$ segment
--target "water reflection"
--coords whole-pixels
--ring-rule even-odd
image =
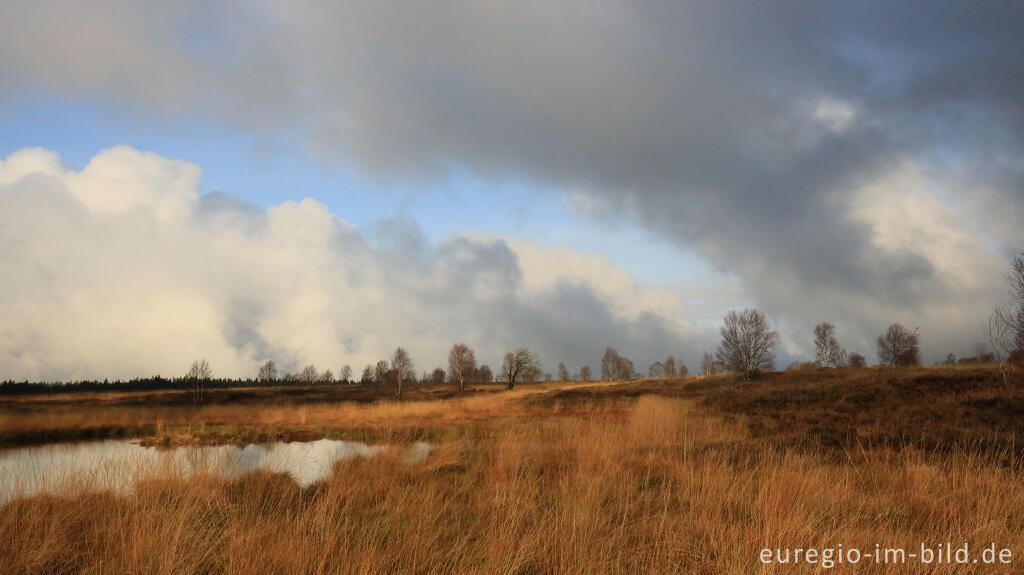
[[[145,447],[124,440],[50,445],[14,449],[0,452],[0,503],[4,503],[15,497],[44,493],[64,493],[83,490],[129,492],[137,480],[152,477],[188,478],[193,475],[204,473],[231,480],[255,469],[287,473],[301,485],[306,486],[328,476],[335,461],[357,457],[366,457],[393,450],[408,462],[416,462],[426,457],[432,449],[432,445],[421,442],[402,448],[353,442],[322,439],[317,441],[238,446],[190,446],[167,450]]]

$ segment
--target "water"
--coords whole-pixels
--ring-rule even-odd
[[[99,491],[110,490],[120,493],[130,493],[136,481],[150,477],[168,477],[185,479],[196,474],[208,474],[225,479],[234,479],[246,473],[258,470],[288,473],[300,486],[307,486],[328,476],[335,462],[355,457],[368,457],[385,452],[396,452],[404,460],[411,463],[421,460],[431,452],[432,445],[420,442],[403,448],[354,442],[323,439],[309,442],[275,443],[265,445],[186,447],[159,450],[123,440],[112,440],[97,442],[57,444],[0,451],[0,505],[16,497],[47,493],[61,494],[82,491]]]

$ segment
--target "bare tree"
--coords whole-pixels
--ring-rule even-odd
[[[542,372],[539,360],[536,364],[528,367],[524,369],[519,379],[520,382],[527,383],[533,383],[545,380],[546,376],[551,374],[546,374]]]
[[[187,379],[194,380],[209,380],[212,376],[212,371],[208,362],[206,359],[200,359],[193,362],[186,376]]]
[[[403,348],[398,347],[393,354],[391,363],[394,373],[397,397],[401,400],[403,380],[408,381],[415,379],[415,371],[411,360],[407,352]]]
[[[847,364],[851,367],[861,368],[866,367],[866,358],[861,354],[855,351],[849,353],[847,360]]]
[[[323,383],[327,384],[334,383],[334,376],[331,370],[328,369],[321,373],[317,379],[317,383]]]
[[[601,363],[601,376],[603,380],[613,380],[628,379],[632,377],[634,372],[634,366],[632,361],[625,357],[620,355],[616,349],[609,346],[605,351]]]
[[[684,364],[680,364],[678,370],[678,377],[686,377],[688,374],[688,369],[686,365]]]
[[[834,334],[835,330],[834,325],[826,321],[818,324],[815,329],[816,362],[818,366],[825,367],[842,367],[846,361],[846,353],[840,346]]]
[[[911,331],[898,323],[891,324],[885,333],[877,339],[877,348],[880,361],[884,364],[894,367],[912,366],[920,363],[917,331]]]
[[[669,355],[664,364],[664,375],[669,378],[677,376],[677,372],[676,361],[673,355]]]
[[[259,368],[257,380],[261,382],[273,382],[277,380],[278,372],[274,361],[268,360]]]
[[[1014,311],[1012,316],[1014,336],[1014,346],[1016,351],[1024,350],[1024,304],[1020,304]]]
[[[476,361],[474,351],[463,343],[458,343],[453,345],[450,351],[448,359],[448,374],[451,380],[457,383],[460,391],[465,391],[465,385],[466,381],[473,373],[476,369]]]
[[[663,378],[665,375],[665,370],[664,365],[659,361],[655,361],[654,363],[650,364],[648,372],[648,378]]]
[[[194,361],[191,366],[186,375],[186,379],[192,384],[193,390],[193,398],[196,405],[202,404],[204,400],[205,385],[212,377],[212,371],[206,358]]]
[[[990,363],[986,356],[990,355],[987,351],[987,347],[986,343],[982,342],[977,342],[974,347],[975,357],[975,361],[979,366],[984,363]]]
[[[360,383],[365,384],[370,384],[374,383],[375,371],[373,366],[367,364],[365,367],[360,380]]]
[[[477,371],[477,377],[478,381],[482,384],[487,384],[493,382],[493,373],[491,369],[488,365],[484,364],[485,365],[481,365]]]
[[[577,379],[584,381],[588,381],[592,378],[592,374],[591,369],[589,365],[583,365],[580,369]]]
[[[1024,350],[1024,250],[1018,250],[1011,257],[1011,269],[1007,276],[1011,297],[1011,304],[1007,314],[1008,329],[1014,350]]]
[[[446,374],[443,368],[439,367],[434,369],[430,376],[429,381],[434,384],[440,384],[444,383]]]
[[[559,362],[558,367],[558,379],[561,381],[570,381],[570,376],[568,370],[564,362]]]
[[[1013,313],[1005,309],[996,307],[983,328],[983,332],[991,348],[995,361],[1000,367],[1000,373],[1005,387],[1009,387],[1013,370],[1013,366],[1006,361],[1014,351],[1015,345],[1015,339],[1013,319],[1009,314]],[[983,355],[979,353],[979,360]]]
[[[338,380],[347,383],[351,380],[352,374],[352,370],[351,366],[346,364],[341,369],[339,372]]]
[[[300,381],[306,384],[315,384],[319,378],[319,372],[314,364],[309,364],[299,374]]]
[[[521,379],[526,379],[525,377],[535,370],[539,371],[539,362],[537,356],[525,347],[521,347],[512,352],[508,352],[505,357],[502,368],[502,375],[507,383],[508,389],[513,389],[517,381]]]
[[[374,383],[381,385],[386,383],[389,369],[388,362],[385,360],[379,360],[374,369]]]
[[[950,366],[958,364],[957,363],[957,359],[954,353],[949,353],[946,358],[945,362],[945,365],[950,365]]]
[[[620,375],[619,379],[632,379],[639,376],[638,375],[633,363],[630,359],[624,356],[620,356],[620,363],[618,371]]]
[[[773,366],[775,357],[775,348],[780,342],[779,333],[771,328],[765,315],[759,310],[748,308],[738,314],[732,310],[724,317],[724,324],[720,329],[722,340],[716,352],[716,357],[726,368],[730,372],[744,379],[749,379],[755,376],[762,370]]]
[[[601,380],[609,380],[618,379],[619,360],[620,356],[615,348],[608,346],[606,349],[602,357],[601,364]]]
[[[715,357],[710,352],[704,352],[702,357],[701,366],[701,373],[706,376],[717,374]]]
[[[1004,308],[998,306],[989,318],[988,325],[983,327],[986,339],[994,348],[997,342],[1002,349],[992,349],[998,361],[1003,355],[1008,356],[1017,350],[1024,350],[1024,250],[1014,252],[1011,256],[1011,268],[1006,277],[1011,298],[1009,306]],[[976,354],[980,364],[982,352],[979,347]],[[998,342],[992,340],[995,335],[999,335]]]

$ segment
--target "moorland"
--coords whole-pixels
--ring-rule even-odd
[[[506,389],[500,384],[470,386],[464,393],[448,385],[413,385],[398,402],[384,386],[338,385],[211,389],[199,407],[188,390],[22,394],[0,397],[0,448],[9,449],[58,441],[128,438],[162,450],[184,445],[243,444],[333,438],[377,444],[431,443],[435,450],[421,461],[410,462],[389,454],[339,461],[325,479],[302,487],[285,473],[254,472],[235,479],[151,477],[139,480],[131,494],[69,490],[14,499],[0,510],[0,540],[5,551],[2,573],[383,573],[387,572],[560,573],[795,573],[820,571],[820,564],[763,565],[758,556],[763,549],[881,545],[911,549],[925,542],[959,542],[978,550],[993,542],[1024,554],[1024,386],[1018,372],[1008,386],[996,366],[804,369],[771,372],[747,383],[720,376],[625,381],[547,382]],[[921,573],[921,564],[859,564],[856,573]],[[965,565],[931,564],[928,573],[964,572]]]

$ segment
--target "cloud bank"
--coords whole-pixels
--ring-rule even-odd
[[[455,166],[489,178],[523,178],[576,200],[577,209],[595,220],[627,219],[685,247],[696,247],[710,262],[742,279],[744,289],[781,325],[790,352],[808,352],[811,325],[824,318],[836,323],[846,346],[869,352],[873,337],[892,321],[921,326],[926,360],[972,349],[987,309],[1003,300],[1001,249],[1019,245],[1024,203],[1024,46],[1024,4],[1009,2],[965,7],[959,2],[898,3],[878,2],[577,2],[550,0],[501,3],[450,0],[421,5],[324,1],[188,3],[158,8],[126,0],[1,7],[0,100],[38,91],[111,101],[145,113],[210,117],[253,132],[284,130],[299,136],[322,158],[356,164],[371,172],[430,175]]]
[[[408,349],[421,372],[444,364],[450,344],[464,340],[477,350],[477,358],[496,367],[504,351],[525,344],[538,351],[549,372],[562,360],[574,370],[586,362],[595,370],[605,345],[612,345],[646,363],[669,353],[694,356],[708,338],[688,324],[679,293],[641,285],[604,258],[513,238],[454,236],[434,246],[424,239],[414,221],[386,220],[368,234],[353,228],[310,197],[262,210],[223,193],[199,196],[201,170],[195,165],[120,146],[97,154],[81,172],[64,167],[55,153],[40,149],[23,149],[0,162],[0,342],[0,378],[55,379],[182,375],[194,358],[206,357],[220,376],[253,376],[260,362],[272,358],[288,371],[310,363],[336,371],[345,363],[356,369],[386,357],[400,344]]]

